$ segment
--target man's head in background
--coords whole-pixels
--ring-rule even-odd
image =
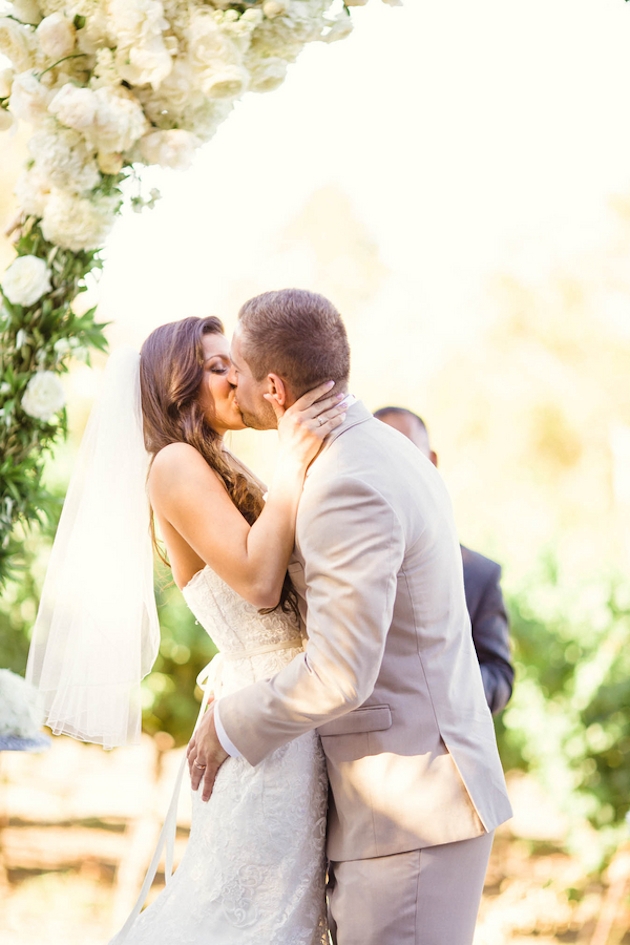
[[[421,417],[406,408],[388,406],[379,409],[374,413],[375,417],[394,428],[411,440],[430,461],[437,467],[438,462],[437,455],[431,448],[427,427]]]

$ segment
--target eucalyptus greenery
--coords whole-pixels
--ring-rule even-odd
[[[68,431],[65,406],[51,419],[45,421],[31,415],[24,409],[23,400],[27,385],[36,372],[50,371],[58,375],[67,372],[72,359],[78,356],[88,361],[90,349],[106,350],[107,343],[104,334],[105,324],[95,321],[95,307],[78,315],[74,300],[87,289],[86,280],[88,274],[102,267],[102,258],[98,251],[71,252],[44,240],[38,218],[28,217],[21,220],[15,230],[17,256],[34,256],[45,260],[50,273],[51,290],[31,306],[11,303],[0,284],[2,306],[0,321],[0,588],[23,564],[23,544],[25,531],[33,524],[50,518],[55,501],[41,481],[45,459]]]

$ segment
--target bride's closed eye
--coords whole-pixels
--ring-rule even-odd
[[[212,361],[206,365],[206,370],[210,373],[222,375],[226,375],[229,371],[230,365],[228,361],[224,359],[217,359]]]

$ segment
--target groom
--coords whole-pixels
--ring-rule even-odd
[[[216,771],[227,755],[242,755],[253,765],[295,737],[317,727],[326,756],[331,790],[328,832],[328,854],[334,879],[329,903],[339,945],[471,945],[494,829],[511,815],[491,718],[472,641],[463,588],[461,557],[448,496],[437,470],[406,438],[374,418],[362,404],[350,397],[345,421],[328,438],[308,474],[298,512],[294,561],[288,571],[301,600],[308,638],[305,651],[274,677],[222,698],[204,719],[195,739],[198,762],[205,762],[204,797],[209,797]],[[231,378],[245,422],[259,430],[276,427],[275,413],[263,394],[272,394],[286,409],[305,391],[330,378],[345,392],[349,374],[349,349],[344,327],[336,308],[323,297],[305,290],[286,290],[261,294],[243,305],[233,341]],[[198,769],[194,769],[193,788],[200,782]]]

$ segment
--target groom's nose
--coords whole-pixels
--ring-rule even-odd
[[[230,367],[227,376],[228,381],[233,387],[237,387],[237,373],[235,369],[233,364],[230,364]]]

